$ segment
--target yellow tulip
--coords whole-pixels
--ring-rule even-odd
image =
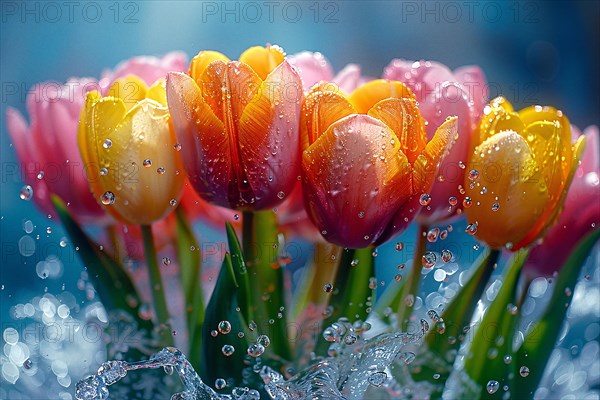
[[[558,215],[584,147],[584,136],[580,137],[575,143],[571,144],[571,133],[569,121],[562,112],[551,107],[534,106],[515,112],[511,104],[500,96],[486,106],[479,128],[480,140],[471,157],[469,164],[470,171],[465,179],[465,184],[468,207],[465,211],[469,225],[467,231],[474,234],[493,248],[505,247],[514,250],[527,246],[541,236]]]
[[[165,82],[161,79],[149,88],[136,76],[128,76],[116,81],[108,91],[111,96],[103,97],[97,90],[87,94],[85,106],[81,113],[78,134],[78,142],[82,158],[86,166],[92,192],[98,201],[116,218],[126,223],[147,225],[162,218],[174,209],[181,196],[185,176],[175,134],[172,128],[166,101]]]

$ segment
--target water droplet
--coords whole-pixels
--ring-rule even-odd
[[[512,356],[510,355],[505,355],[503,359],[505,364],[509,365],[512,361]]]
[[[176,151],[180,151],[182,147],[181,144],[177,143],[175,145],[174,143],[174,148]]]
[[[229,321],[225,320],[218,323],[218,329],[221,334],[228,334],[231,330],[231,325]]]
[[[402,251],[404,248],[404,243],[402,242],[397,242],[395,245],[396,252],[397,251]]]
[[[169,202],[169,203],[171,206],[175,206],[177,204],[177,200],[173,199],[172,198]]]
[[[427,240],[431,243],[436,242],[438,238],[440,231],[440,229],[438,228],[432,228],[434,229],[430,229],[427,233]]]
[[[101,200],[102,204],[106,205],[110,205],[114,204],[115,200],[115,196],[113,192],[109,191],[107,191],[101,196]]]
[[[382,371],[377,372],[373,373],[368,377],[368,381],[370,385],[377,387],[382,386],[388,378],[386,373]]]
[[[257,325],[254,321],[250,321],[250,323],[248,325],[249,329],[252,331],[256,330],[257,326]]]
[[[455,206],[458,202],[457,198],[453,196],[449,197],[448,201],[451,206]]]
[[[464,198],[463,203],[463,207],[465,208],[469,208],[472,204],[472,199],[468,196]]]
[[[260,335],[257,339],[257,343],[261,345],[266,348],[269,347],[270,343],[270,338],[266,335],[262,334],[264,335]]]
[[[231,345],[227,344],[224,344],[222,348],[222,354],[226,356],[227,357],[231,356],[235,351],[235,347]]]
[[[225,388],[227,385],[226,380],[222,378],[217,378],[215,381],[215,387],[217,390],[221,390]]]
[[[37,175],[37,179],[39,180],[43,179],[44,175],[44,171],[40,171]]]
[[[359,211],[358,214],[358,218],[362,218],[360,219],[364,218],[365,212],[363,211]]]
[[[458,164],[461,169],[465,169],[466,168],[465,164],[461,161],[459,161]]]
[[[477,221],[473,223],[468,225],[465,230],[465,232],[471,235],[475,235],[477,231],[478,227],[478,223]]]
[[[402,275],[400,274],[395,275],[395,278],[394,278],[396,282],[400,282],[402,279]]]
[[[424,193],[420,195],[419,202],[422,206],[426,206],[429,205],[431,201],[431,196],[428,194]]]
[[[32,362],[30,359],[26,359],[23,363],[23,368],[27,369],[31,369],[33,363]]]
[[[247,354],[254,358],[259,357],[263,354],[265,350],[264,346],[258,343],[252,343],[247,349]]]
[[[328,293],[332,292],[333,290],[333,284],[329,283],[326,283],[324,286],[324,291]]]
[[[218,331],[216,330],[211,330],[210,334],[211,334],[212,337],[216,337],[218,335]]]
[[[469,180],[474,181],[478,179],[479,177],[479,171],[478,171],[474,169],[470,171],[468,176]]]
[[[163,263],[163,265],[168,266],[171,264],[171,259],[168,257],[163,257],[162,261]]]
[[[413,362],[416,356],[415,353],[411,352],[408,352],[404,353],[400,356],[401,358],[404,362],[407,365]]]
[[[234,214],[234,220],[239,220],[240,217],[239,214]]]
[[[103,144],[103,148],[108,149],[112,147],[112,140],[111,140],[107,138],[107,139],[104,140]]]
[[[441,253],[442,260],[447,263],[448,262],[452,260],[453,255],[450,250],[446,249],[443,249]]]
[[[102,176],[106,176],[108,173],[108,169],[106,168],[101,168],[100,171],[100,175]]]
[[[498,202],[494,202],[496,203],[493,203],[491,207],[492,211],[496,212],[500,208],[500,204]]]
[[[277,193],[277,197],[281,200],[282,199],[284,199],[285,195],[286,194],[282,191],[280,191]]]
[[[23,200],[29,201],[32,198],[33,194],[33,189],[30,185],[26,185],[22,187],[20,191],[20,198]]]
[[[526,366],[522,366],[519,370],[519,374],[523,377],[527,377],[530,373],[530,371],[528,367]]]
[[[486,388],[486,389],[489,394],[493,394],[497,391],[499,387],[499,383],[498,382],[494,380],[491,380],[487,383]]]
[[[422,257],[422,264],[424,268],[431,268],[435,265],[437,258],[434,252],[428,251]]]
[[[147,159],[143,160],[143,165],[144,167],[148,168],[152,165],[152,161],[150,159]]]
[[[158,167],[157,169],[157,173],[161,175],[165,173],[165,168],[163,167]]]
[[[359,264],[359,260],[357,259],[353,259],[351,262],[351,266],[354,267],[358,265]]]

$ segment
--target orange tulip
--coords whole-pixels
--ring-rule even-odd
[[[585,137],[581,135],[575,143],[571,143],[570,123],[562,112],[551,107],[534,106],[515,112],[511,104],[501,97],[493,100],[485,109],[479,128],[480,140],[471,157],[469,164],[470,172],[465,180],[466,194],[471,200],[471,206],[465,210],[470,226],[468,230],[493,248],[506,247],[514,251],[529,245],[543,234],[556,218],[562,205],[584,147]]]
[[[189,74],[170,73],[167,80],[167,98],[181,150],[185,169],[194,188],[200,196],[208,202],[231,208],[253,210],[265,209],[277,205],[291,192],[299,174],[300,148],[298,129],[303,92],[301,79],[285,58],[282,50],[276,46],[250,48],[241,55],[239,61],[230,61],[221,53],[210,51],[201,51],[191,62]]]
[[[322,83],[311,90],[304,103],[301,125],[301,136],[304,148],[302,166],[305,201],[309,215],[328,241],[345,247],[360,248],[386,240],[406,227],[418,212],[419,201],[425,203],[441,160],[456,134],[456,117],[448,118],[437,131],[431,141],[427,142],[424,121],[419,112],[414,94],[403,83],[396,81],[374,80],[358,88],[348,96],[331,85]]]

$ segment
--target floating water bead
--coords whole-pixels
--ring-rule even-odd
[[[168,266],[171,264],[171,259],[168,257],[163,257],[162,261],[163,263],[163,265]]]
[[[466,227],[465,232],[471,235],[475,235],[475,234],[477,231],[478,227],[478,223],[477,222],[473,222],[475,223],[470,224]]]
[[[326,283],[324,286],[324,291],[328,293],[332,292],[333,290],[333,285],[330,283]]]
[[[266,348],[269,347],[270,343],[270,338],[266,335],[262,334],[264,335],[260,335],[257,339],[257,343],[261,345]]]
[[[221,334],[226,334],[230,333],[231,329],[231,325],[229,321],[223,320],[225,321],[220,321],[218,325],[218,329]]]
[[[499,383],[495,380],[491,380],[487,383],[486,388],[486,389],[489,394],[493,394],[496,393],[499,388]]]
[[[527,377],[529,375],[530,371],[528,367],[526,366],[522,366],[519,371],[519,374],[523,377]]]
[[[402,242],[397,242],[395,245],[395,250],[398,251],[402,251],[404,248],[404,243]]]
[[[458,199],[456,197],[452,196],[450,197],[449,197],[448,201],[451,206],[455,206],[458,202]]]
[[[472,199],[469,197],[465,197],[465,199],[463,201],[463,207],[465,208],[469,208],[472,204]]]
[[[436,254],[428,250],[422,257],[422,264],[424,268],[432,268],[435,264],[437,260]]]
[[[431,228],[427,233],[427,240],[432,243],[437,241],[438,237],[439,237],[440,229],[438,228]]]
[[[260,357],[264,352],[265,350],[264,346],[258,343],[252,343],[247,349],[247,354],[254,358]]]
[[[22,187],[20,191],[19,197],[23,200],[29,201],[33,196],[33,189],[30,185],[26,185]]]
[[[452,260],[453,255],[450,250],[446,249],[443,249],[441,253],[442,260],[447,263],[448,262]]]
[[[386,373],[382,371],[377,372],[373,373],[368,377],[368,381],[370,385],[377,387],[382,386],[388,378]]]
[[[147,159],[143,160],[143,165],[144,167],[148,168],[152,165],[152,161],[150,159]]]

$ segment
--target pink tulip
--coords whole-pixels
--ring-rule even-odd
[[[586,142],[584,153],[580,164],[576,171],[565,201],[563,210],[555,223],[546,234],[542,243],[531,251],[524,269],[524,273],[528,280],[543,276],[551,276],[555,272],[559,270],[573,249],[580,240],[595,229],[599,229],[600,225],[600,152],[599,131],[597,126],[590,126],[584,131]],[[575,135],[580,136],[579,130],[573,126],[571,128]]]
[[[80,113],[84,103],[86,93],[92,90],[99,90],[105,95],[113,80],[132,74],[137,75],[149,85],[170,71],[180,71],[184,69],[187,61],[184,54],[176,52],[168,54],[161,58],[153,57],[135,57],[121,64],[113,71],[107,71],[99,82],[89,78],[73,78],[63,85],[51,82],[40,83],[32,89],[27,98],[27,107],[31,120],[29,127],[19,111],[9,107],[6,115],[8,131],[13,141],[21,167],[24,182],[33,188],[33,201],[45,214],[55,214],[50,199],[50,194],[56,194],[64,201],[78,220],[82,223],[105,223],[110,220],[90,191],[87,172],[79,152],[77,141],[77,130]],[[96,175],[97,171],[91,171],[90,178]]]
[[[361,75],[361,69],[359,65],[355,64],[349,64],[340,71],[334,76],[333,70],[330,64],[322,54],[317,52],[301,52],[290,57],[289,62],[298,70],[303,82],[304,90],[308,91],[317,83],[321,81],[331,82],[348,94],[354,90],[359,86],[372,79]]]
[[[438,176],[431,191],[431,202],[427,207],[423,207],[417,219],[419,223],[429,226],[443,221],[462,212],[461,207],[464,198],[459,187],[463,182],[471,141],[487,100],[487,87],[484,75],[480,68],[476,66],[461,67],[453,72],[443,64],[430,61],[411,61],[395,59],[384,70],[383,79],[402,81],[413,91],[419,104],[420,113],[427,122],[426,130],[430,141],[436,130],[448,116],[458,116],[458,135],[450,153],[443,159]]]

